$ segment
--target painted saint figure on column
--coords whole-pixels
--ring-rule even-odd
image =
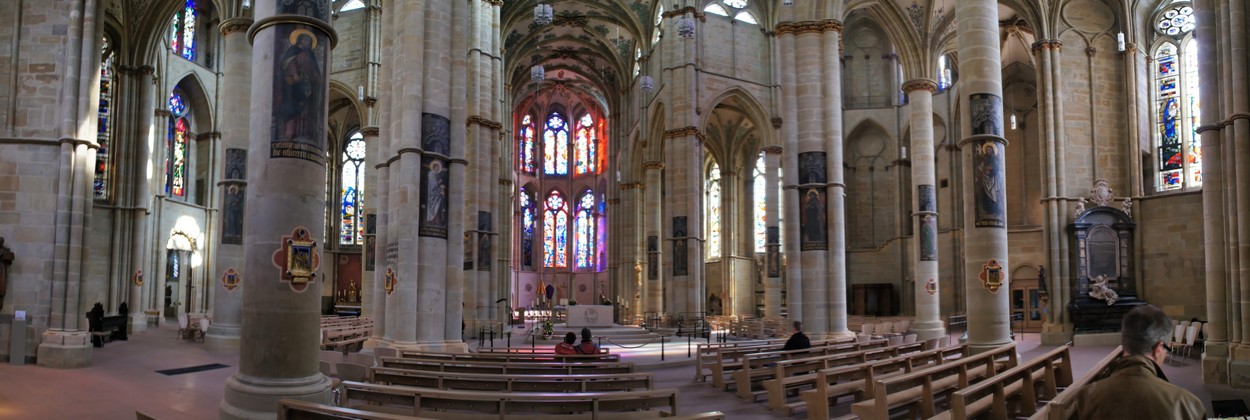
[[[280,58],[274,61],[274,77],[271,132],[271,158],[297,158],[312,161],[320,164],[324,163],[324,150],[326,105],[325,96],[326,92],[325,69],[328,39],[323,35],[317,35],[305,25],[289,25],[279,27],[275,34],[275,55]]]
[[[423,161],[423,188],[421,198],[421,227],[418,235],[446,238],[448,217],[447,198],[447,178],[443,160],[439,159],[426,157]]]
[[[998,141],[988,140],[981,142],[973,151],[974,163],[973,172],[974,192],[976,207],[976,227],[1005,227],[1005,185],[1003,165],[1003,154]]]

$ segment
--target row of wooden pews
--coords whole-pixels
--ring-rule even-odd
[[[826,419],[830,417],[829,408],[844,396],[854,396],[857,401],[862,401],[874,394],[873,389],[877,380],[890,378],[957,360],[968,355],[968,349],[965,344],[945,348],[902,354],[898,357],[881,360],[872,360],[859,364],[828,368],[816,372],[812,385],[812,389],[801,391],[797,402],[782,399],[774,399],[770,393],[769,408],[791,415],[798,407],[806,408],[809,419]]]
[[[578,358],[557,358],[554,354],[494,353],[449,354],[425,352],[401,352],[400,357],[383,357],[379,359],[382,366],[371,369],[372,383],[345,381],[340,385],[340,401],[349,409],[437,419],[482,419],[486,418],[629,419],[655,417],[701,419],[720,419],[724,416],[717,412],[681,416],[678,412],[677,389],[653,389],[653,379],[651,373],[635,373],[633,363],[619,362],[619,356],[606,354],[582,356]],[[354,418],[350,417],[306,417],[311,418]]]
[[[1045,400],[1052,401],[1058,395],[1058,389],[1072,385],[1072,362],[1069,346],[1062,346],[1020,365],[953,393],[950,398],[950,410],[939,414],[936,419],[964,419],[986,417],[997,419],[1005,419],[1027,416],[1035,413],[1039,401]]]
[[[1102,359],[1081,378],[1074,380],[1056,396],[1041,407],[1028,418],[1032,420],[1067,420],[1077,418],[1077,402],[1081,394],[1081,390],[1084,385],[1106,376],[1108,369],[1116,363],[1122,356],[1123,348],[1119,346]]]
[[[765,352],[747,355],[740,368],[732,372],[734,388],[738,396],[749,401],[754,402],[758,396],[764,395],[763,386],[764,381],[812,372],[832,366],[841,366],[849,363],[854,359],[863,358],[870,350],[887,348],[887,340],[874,340],[872,341],[845,343],[799,350]],[[923,347],[922,342],[911,346],[918,351]],[[896,352],[899,348],[893,348],[885,352]]]
[[[372,336],[374,321],[369,317],[326,317],[321,320],[321,348],[344,351],[351,346],[362,343]]]
[[[1018,357],[1014,342],[973,356],[963,357],[950,362],[885,379],[875,379],[872,389],[871,399],[854,403],[851,407],[854,414],[865,420],[888,420],[892,410],[903,409],[909,410],[910,417],[930,418],[936,415],[937,400],[955,391],[965,388],[985,378],[991,377],[1001,371],[1018,365]]]
[[[710,376],[713,386],[722,390],[728,390],[733,371],[741,370],[750,355],[778,352],[784,347],[784,342],[775,342],[769,341],[759,345],[748,345],[737,347],[721,348],[714,350],[714,354],[706,357],[707,367],[710,371],[706,376]],[[844,339],[821,340],[813,341],[811,349],[819,350],[830,346],[836,346],[854,343],[854,338],[842,338]],[[704,375],[702,371],[704,367],[696,363],[697,375]]]

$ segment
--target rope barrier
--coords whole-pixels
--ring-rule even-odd
[[[610,338],[604,337],[609,343],[617,346],[624,349],[636,349],[655,342],[656,338],[653,338],[647,342],[636,346],[631,347],[620,344],[615,342]],[[664,339],[664,336],[659,336],[658,339]]]

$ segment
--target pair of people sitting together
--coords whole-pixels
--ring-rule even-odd
[[[582,340],[580,344],[575,344],[577,337],[573,332],[568,332],[565,337],[563,342],[559,343],[555,348],[555,353],[561,355],[592,354],[598,354],[598,347],[592,341],[591,331],[587,328],[581,329]]]

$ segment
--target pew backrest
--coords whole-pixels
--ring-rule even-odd
[[[510,417],[527,417],[539,415],[546,417],[556,417],[560,414],[575,413],[589,414],[592,418],[602,413],[619,412],[652,411],[666,417],[677,415],[677,389],[613,392],[559,393],[509,393],[445,390],[374,384],[347,381],[342,383],[342,400],[353,408],[372,411],[378,409],[413,416],[435,415],[434,410],[438,410],[438,417],[444,417],[450,412],[503,415]]]
[[[1047,404],[1031,416],[1029,420],[1068,420],[1076,417],[1076,404],[1081,396],[1083,386],[1087,384],[1096,378],[1100,378],[1121,356],[1123,350],[1122,346],[1117,346],[1082,377],[1075,380]]]
[[[476,390],[507,392],[579,392],[640,390],[653,389],[653,375],[649,373],[589,374],[561,375],[513,375],[454,373],[409,370],[390,368],[373,368],[372,372],[373,382],[385,384],[411,386],[440,389]]]

